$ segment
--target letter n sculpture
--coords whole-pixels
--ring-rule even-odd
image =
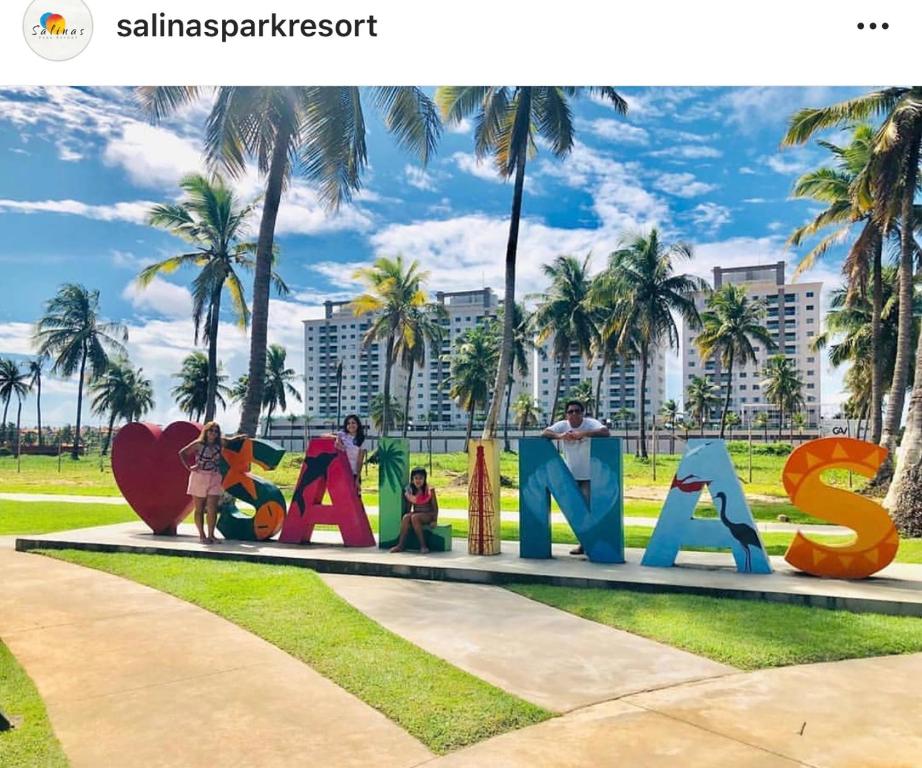
[[[543,438],[528,438],[519,440],[520,496],[520,556],[527,558],[551,558],[550,496],[553,495],[590,561],[604,563],[624,563],[622,472],[620,438],[593,438],[590,443],[591,499],[588,504],[574,477],[551,442]]]
[[[356,489],[352,471],[345,453],[336,449],[332,438],[318,438],[310,441],[279,541],[287,543],[309,543],[315,526],[319,524],[334,525],[339,528],[345,545],[352,547],[375,547],[375,541],[366,512]],[[332,501],[331,505],[323,505],[324,495],[328,490]]]

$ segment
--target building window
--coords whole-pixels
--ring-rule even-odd
[[[805,294],[807,298],[813,298],[814,296],[814,292],[810,291],[809,291]]]
[[[814,305],[807,305],[806,308],[807,311],[812,310],[814,309]]]

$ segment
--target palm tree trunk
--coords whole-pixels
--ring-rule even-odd
[[[108,430],[105,442],[102,449],[102,454],[103,456],[107,455],[111,440],[116,416],[116,412],[113,408],[110,412],[110,417],[108,426]]]
[[[0,421],[0,441],[1,443],[6,436],[6,429],[8,410],[9,405],[11,397],[7,396],[4,402],[4,409],[3,414],[2,421]]]
[[[216,411],[217,379],[218,374],[217,367],[217,345],[221,298],[221,285],[212,296],[209,311],[209,338],[208,361],[208,376],[206,401],[205,422],[213,421]]]
[[[564,365],[563,358],[557,360],[557,379],[555,383],[555,391],[550,416],[550,421],[553,423],[556,419],[557,410],[560,398],[562,387]]]
[[[906,427],[902,442],[900,455],[893,478],[884,501],[884,505],[891,515],[901,535],[908,538],[916,538],[922,536],[922,386],[914,386],[911,395]],[[922,335],[920,333],[916,349],[915,381],[922,382]]]
[[[507,452],[511,452],[511,444],[509,440],[509,415],[511,403],[511,398],[513,383],[513,379],[510,377],[507,384],[506,393],[506,399],[504,419],[504,450]]]
[[[472,401],[469,408],[469,413],[466,433],[464,453],[469,453],[469,445],[472,433],[474,419],[475,403]]]
[[[72,460],[77,460],[79,456],[82,403],[83,395],[85,369],[88,352],[84,344],[81,360],[78,384],[78,398],[77,405],[76,426],[71,454]]]
[[[485,422],[482,437],[485,441],[494,439],[505,382],[509,375],[514,335],[516,255],[522,204],[526,161],[526,143],[523,142],[517,159],[512,209],[505,263],[504,315],[502,343],[496,377],[493,389],[491,404]],[[530,110],[530,104],[525,104],[523,108]],[[524,95],[523,100],[528,101],[529,97]]]
[[[882,372],[884,364],[879,352],[881,327],[882,297],[882,238],[878,230],[874,245],[872,276],[872,311],[871,334],[871,398],[869,418],[870,424],[871,442],[876,444],[880,442],[882,429],[881,424],[883,394],[882,389]]]
[[[781,442],[783,441],[783,420],[784,410],[783,405],[779,405],[779,422],[778,441]]]
[[[727,389],[721,417],[719,438],[724,439],[726,417],[729,407],[732,389],[732,373],[734,358],[732,345],[729,352]]]
[[[390,382],[393,363],[394,339],[393,334],[388,336],[386,347],[385,374],[384,384],[383,423],[382,436],[387,437],[390,424]]]
[[[18,459],[20,457],[21,445],[21,420],[22,402],[21,397],[17,396],[17,415],[16,428],[15,451],[15,455]]]
[[[903,189],[901,205],[901,248],[899,274],[899,293],[897,349],[891,386],[880,444],[889,451],[871,485],[884,486],[893,476],[893,456],[899,432],[908,380],[913,314],[913,274],[915,244],[913,226],[913,208],[918,172],[920,135],[922,131],[922,121],[917,120],[912,128],[906,175],[903,179]]]
[[[406,438],[408,433],[409,416],[409,412],[411,393],[412,382],[414,373],[415,365],[411,363],[408,376],[406,391],[403,430],[403,437]]]
[[[641,347],[641,377],[639,397],[639,418],[640,416],[638,454],[643,460],[647,458],[645,422],[646,410],[645,399],[648,363],[648,348],[645,342]]]
[[[272,414],[274,409],[272,405],[270,405],[268,410],[263,433],[263,438],[268,438],[271,421]]]
[[[41,378],[39,374],[36,380],[37,390],[37,416],[38,438],[38,443],[39,447],[43,447],[43,436],[41,416]]]
[[[288,168],[289,130],[283,126],[277,134],[270,163],[257,247],[252,304],[251,329],[251,342],[247,392],[242,411],[239,432],[251,435],[256,433],[263,400],[265,381],[269,295],[273,253],[274,234],[284,182]]]
[[[596,417],[601,421],[601,392],[604,373],[607,366],[607,360],[604,356],[601,361],[601,367],[600,365],[599,375],[596,386]]]

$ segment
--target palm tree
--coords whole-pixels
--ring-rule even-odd
[[[391,401],[386,409],[383,393],[379,393],[371,399],[369,416],[373,427],[386,436],[387,429],[396,427],[397,423],[402,423],[405,419],[405,415],[402,411],[399,401],[395,396],[391,396]],[[387,418],[387,424],[384,423]]]
[[[618,333],[616,325],[609,322],[612,307],[594,303],[599,293],[600,285],[607,279],[604,271],[593,280],[596,284],[590,290],[590,305],[593,310],[595,324],[598,331],[593,350],[593,357],[600,361],[596,389],[595,400],[600,411],[602,407],[602,387],[606,370],[616,362],[620,360],[623,366],[636,361],[640,353],[639,339],[636,327],[622,329],[625,335]]]
[[[228,391],[228,395],[230,400],[235,403],[242,406],[245,401],[248,385],[248,374],[241,374]]]
[[[707,378],[693,375],[687,386],[685,400],[685,410],[701,427],[701,434],[703,437],[705,425],[713,408],[719,403],[718,386]]]
[[[897,348],[898,328],[898,273],[895,267],[883,267],[881,275],[880,297],[882,302],[875,353],[871,316],[874,309],[866,297],[849,300],[849,288],[847,284],[831,292],[830,307],[825,320],[826,330],[813,339],[811,348],[816,351],[827,349],[829,362],[837,368],[846,363],[851,366],[845,377],[846,389],[860,406],[861,418],[868,418],[871,423],[868,428],[873,432],[872,379],[876,376],[883,391],[890,387]],[[919,330],[919,316],[922,312],[922,302],[917,294],[915,301],[912,337],[914,344]],[[908,382],[913,385],[914,377]]]
[[[725,423],[732,440],[732,430],[741,424],[741,417],[735,412],[730,411],[726,413],[725,419]]]
[[[800,410],[792,415],[791,420],[791,428],[797,428],[800,435],[802,436],[803,432],[807,425],[807,415]]]
[[[861,231],[851,245],[842,269],[848,276],[848,304],[855,299],[866,301],[869,270],[871,274],[870,355],[872,373],[870,401],[871,441],[878,442],[881,436],[881,413],[884,388],[880,368],[885,358],[878,354],[883,297],[881,292],[882,254],[884,237],[879,221],[874,215],[874,202],[861,194],[862,180],[871,171],[875,133],[869,124],[855,126],[850,144],[844,148],[823,140],[817,143],[831,152],[837,159],[837,167],[831,168],[825,166],[802,175],[795,184],[793,196],[817,201],[827,205],[809,223],[797,229],[788,240],[789,244],[799,246],[806,239],[828,229],[833,229],[801,260],[794,277],[810,268],[833,245],[846,239],[857,224]],[[887,234],[897,234],[892,228]]]
[[[759,411],[752,418],[752,426],[764,429],[764,442],[768,442],[768,433],[769,415],[764,411]]]
[[[494,87],[459,86],[437,88],[435,98],[447,123],[456,124],[475,114],[475,153],[478,158],[493,157],[499,176],[504,179],[514,178],[512,207],[505,259],[504,307],[515,303],[515,279],[517,247],[527,158],[538,149],[536,141],[539,137],[545,140],[556,157],[563,158],[569,154],[574,145],[574,123],[568,100],[588,91],[608,100],[621,115],[627,112],[627,102],[611,87],[498,86]],[[510,370],[514,332],[514,316],[510,313],[504,317],[502,340],[492,401],[484,424],[483,439],[493,439],[496,433],[502,394]]]
[[[516,425],[521,431],[524,439],[527,427],[537,425],[541,409],[534,397],[526,392],[522,392],[516,399],[512,407],[515,414]]]
[[[92,403],[92,409],[95,414],[109,417],[107,434],[101,452],[103,456],[107,454],[116,422],[121,419],[129,422],[139,420],[154,407],[152,386],[150,380],[144,378],[142,369],[135,370],[126,358],[117,358],[110,361],[107,370],[90,384],[90,391],[94,396]]]
[[[615,424],[620,422],[626,433],[629,423],[634,417],[634,412],[626,407],[620,407],[613,415],[613,420]]]
[[[206,411],[207,405],[209,370],[208,358],[202,351],[194,351],[183,359],[181,371],[173,376],[179,380],[178,385],[171,390],[171,394],[182,412],[188,415],[191,421],[199,421]],[[223,372],[219,361],[217,381],[216,400],[223,410],[226,406],[225,396],[231,392],[224,383],[228,377]]]
[[[411,307],[406,317],[406,331],[397,338],[394,351],[395,355],[399,355],[402,367],[408,372],[404,406],[403,437],[406,437],[411,414],[410,401],[415,368],[424,368],[428,349],[439,352],[445,331],[443,324],[448,315],[443,305],[437,303],[419,307]]]
[[[646,382],[652,351],[666,345],[672,349],[678,349],[679,337],[673,313],[682,316],[688,327],[697,328],[701,322],[694,302],[694,293],[705,288],[704,281],[690,275],[674,273],[674,260],[691,258],[691,247],[681,243],[666,245],[660,241],[658,232],[654,227],[648,235],[638,234],[622,242],[621,247],[612,253],[604,276],[593,282],[593,304],[611,306],[611,315],[600,332],[604,336],[616,336],[623,347],[633,338],[640,347],[641,379],[639,391],[639,410],[640,432],[638,444],[639,456],[646,458],[645,420],[647,391]]]
[[[28,371],[30,378],[29,386],[30,390],[35,389],[37,394],[36,400],[37,414],[37,420],[38,442],[39,447],[43,446],[43,437],[41,413],[41,394],[42,376],[45,360],[44,356],[39,355],[28,362]]]
[[[499,338],[489,324],[481,324],[468,329],[455,339],[455,347],[450,357],[450,373],[447,382],[450,396],[458,401],[459,406],[468,411],[468,420],[465,443],[465,451],[467,451],[472,432],[475,411],[479,407],[486,407],[490,393],[490,382],[495,381],[494,376],[499,356]]]
[[[514,307],[515,316],[513,320],[513,337],[510,368],[506,386],[506,401],[504,419],[504,450],[509,453],[512,449],[508,434],[509,418],[512,392],[516,376],[525,379],[529,372],[529,355],[536,347],[533,330],[534,316],[530,313],[520,304],[516,303]],[[505,308],[501,306],[497,320],[500,324],[501,330]]]
[[[793,361],[780,354],[769,357],[764,370],[765,379],[761,383],[763,393],[767,401],[779,408],[779,440],[782,439],[781,431],[783,426],[785,412],[793,413],[804,406],[804,399],[802,394],[803,384]]]
[[[596,402],[591,379],[586,379],[570,388],[566,395],[567,399],[577,400],[582,403],[585,410],[588,415],[596,415]]]
[[[370,327],[364,336],[363,343],[367,348],[376,342],[385,341],[385,373],[382,405],[386,412],[391,402],[391,373],[395,359],[398,340],[402,346],[412,346],[417,342],[412,320],[414,310],[425,306],[427,298],[422,286],[429,273],[421,271],[416,260],[405,266],[402,256],[398,255],[395,259],[379,256],[372,265],[355,271],[355,277],[366,285],[367,291],[351,302],[354,315],[374,314]],[[386,436],[392,421],[385,412],[382,422],[382,435]]]
[[[80,437],[84,384],[107,370],[110,354],[125,355],[124,343],[128,340],[127,329],[121,324],[105,322],[99,316],[99,291],[88,291],[83,285],[68,283],[61,286],[55,297],[46,303],[45,313],[37,323],[33,336],[40,355],[54,358],[52,372],[67,378],[78,372],[78,389],[76,425],[71,456],[75,461],[79,456]]]
[[[148,220],[151,225],[164,229],[190,244],[192,251],[173,256],[144,268],[137,280],[142,287],[147,286],[159,275],[171,273],[183,266],[191,266],[200,270],[193,281],[192,298],[192,312],[194,324],[194,343],[198,344],[200,332],[208,346],[209,371],[205,421],[210,421],[214,418],[217,387],[217,351],[222,293],[227,288],[236,322],[240,328],[246,328],[250,315],[245,298],[245,291],[239,275],[240,270],[251,270],[255,265],[254,253],[257,245],[243,240],[247,224],[255,205],[240,207],[233,192],[218,175],[210,179],[198,174],[191,174],[181,179],[180,186],[185,195],[181,202],[161,204],[151,209]],[[277,273],[272,272],[272,279],[280,296],[289,290]]]
[[[537,342],[543,345],[553,336],[552,354],[557,364],[557,380],[551,412],[551,418],[556,418],[560,396],[563,391],[564,374],[570,367],[570,358],[574,351],[587,361],[591,359],[598,337],[594,314],[589,301],[591,281],[589,275],[589,255],[582,262],[572,256],[558,256],[551,265],[542,265],[542,271],[551,281],[546,297],[536,308],[533,321],[538,332]]]
[[[287,408],[287,394],[292,397],[299,403],[303,402],[300,394],[291,383],[298,378],[294,370],[286,367],[286,361],[287,353],[284,347],[277,344],[271,344],[267,350],[266,373],[266,386],[264,392],[264,406],[267,410],[267,414],[263,436],[268,437],[273,412],[278,408],[284,412]]]
[[[898,223],[900,234],[898,345],[892,381],[882,428],[880,444],[888,449],[888,455],[874,482],[883,483],[892,475],[892,456],[899,432],[910,367],[914,260],[918,247],[914,239],[915,221],[914,200],[918,186],[920,149],[922,142],[922,86],[886,88],[824,108],[802,110],[793,117],[784,144],[803,144],[817,132],[882,117],[882,121],[873,139],[871,159],[859,182],[858,196],[873,206],[873,215],[883,233]],[[911,449],[922,456],[922,409],[916,416],[920,428],[913,431],[921,443]]]
[[[727,283],[707,298],[708,311],[701,315],[702,330],[695,340],[702,361],[719,356],[720,364],[726,371],[726,392],[721,417],[719,438],[724,439],[726,417],[729,411],[734,363],[744,364],[755,361],[756,357],[752,342],[757,341],[765,345],[767,350],[773,349],[775,345],[768,330],[762,324],[765,314],[764,301],[749,298],[745,287]]]
[[[27,373],[22,370],[16,361],[7,358],[0,360],[0,399],[3,403],[3,416],[0,425],[5,433],[7,426],[7,418],[8,408],[14,394],[21,410],[21,400],[29,391],[28,379]],[[19,427],[17,423],[16,436],[17,450],[18,456],[18,441]]]
[[[663,419],[664,427],[670,430],[670,454],[674,454],[675,438],[675,431],[680,421],[678,406],[677,402],[673,399],[669,399],[662,404],[660,410],[660,415]]]
[[[246,158],[254,158],[267,183],[257,245],[254,279],[248,392],[241,416],[240,432],[255,435],[264,398],[269,298],[276,222],[284,188],[294,168],[319,187],[321,202],[333,211],[361,187],[361,176],[367,164],[366,127],[360,88],[354,87],[226,87],[218,88],[209,117],[206,132],[206,156],[212,168],[221,167],[235,178],[246,173]],[[402,148],[416,153],[424,165],[433,153],[441,130],[438,114],[431,100],[417,87],[391,86],[372,88],[373,101],[384,115],[384,124]],[[143,105],[153,120],[160,120],[201,95],[198,87],[161,86],[138,89]]]

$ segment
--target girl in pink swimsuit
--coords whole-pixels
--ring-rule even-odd
[[[403,552],[406,538],[411,527],[414,531],[420,544],[420,553],[425,555],[429,552],[424,534],[424,529],[437,523],[438,505],[435,489],[428,485],[426,470],[420,466],[412,470],[410,483],[405,490],[404,497],[409,506],[408,510],[401,519],[400,534],[397,544],[391,548],[390,552]]]

